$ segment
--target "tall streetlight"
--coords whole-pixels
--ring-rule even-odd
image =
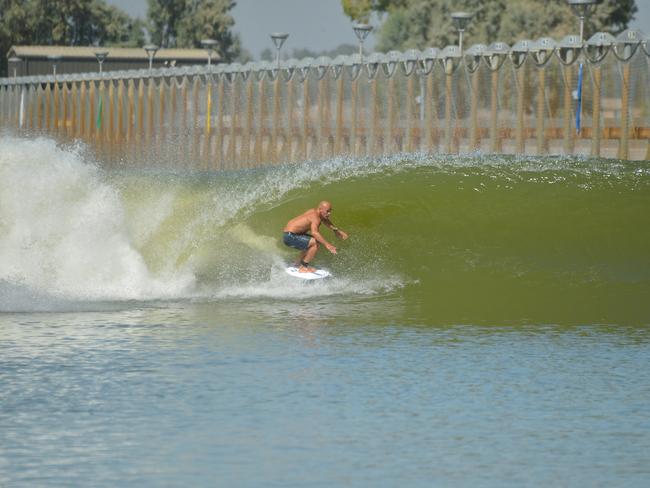
[[[567,2],[570,6],[574,14],[579,17],[580,23],[580,40],[582,44],[584,37],[584,25],[585,19],[591,15],[595,9],[596,5],[601,0],[567,0]]]
[[[580,45],[582,48],[584,41],[584,23],[586,18],[594,12],[596,3],[600,0],[567,0],[567,1],[575,15],[579,16],[580,24],[580,32],[579,37]],[[577,87],[574,96],[577,104],[575,121],[576,129],[576,133],[579,134],[581,130],[582,102],[583,67],[582,59],[579,64]]]
[[[22,60],[21,58],[14,56],[8,59],[8,63],[13,66],[13,72],[14,82],[17,76],[17,69]]]
[[[359,56],[362,61],[363,55],[363,45],[365,40],[372,30],[373,28],[371,25],[363,23],[357,23],[353,25],[353,29],[359,41]]]
[[[208,55],[208,67],[212,66],[211,65],[211,60],[213,53],[215,50],[215,46],[218,44],[216,40],[212,39],[202,39],[201,42],[202,47],[207,51]]]
[[[46,58],[52,63],[53,72],[53,76],[56,77],[57,71],[57,66],[58,62],[62,59],[62,55],[50,55]]]
[[[288,33],[279,33],[271,33],[270,36],[276,48],[276,64],[279,69],[280,63],[280,52],[283,45],[289,35]]]
[[[452,21],[454,25],[457,29],[459,33],[459,49],[462,57],[463,49],[463,36],[465,29],[474,15],[472,13],[462,12],[451,12]]]
[[[151,76],[152,73],[153,59],[155,55],[159,48],[159,47],[153,44],[148,44],[144,46],[143,47],[143,48],[146,52],[149,58],[149,75]]]
[[[103,63],[106,58],[109,55],[108,51],[98,51],[94,52],[96,58],[99,64],[99,72],[103,74]]]

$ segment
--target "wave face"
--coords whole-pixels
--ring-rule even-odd
[[[99,301],[196,300],[224,300],[234,297],[249,300],[286,300],[358,295],[372,301],[398,295],[405,321],[508,321],[609,323],[650,322],[650,168],[644,163],[560,158],[450,157],[423,155],[371,160],[336,159],[331,161],[217,174],[160,173],[136,167],[104,172],[80,147],[63,147],[48,139],[24,140],[4,136],[0,140],[0,310],[47,310]],[[280,232],[287,220],[326,198],[333,203],[333,221],[351,234],[336,257],[321,249],[316,264],[331,270],[336,278],[307,287],[284,275],[281,267],[295,255],[280,243]]]

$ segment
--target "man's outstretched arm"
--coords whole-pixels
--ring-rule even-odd
[[[333,231],[336,236],[344,240],[348,238],[349,237],[347,233],[341,229],[337,227],[329,220],[327,220],[323,219],[323,223],[329,228]]]

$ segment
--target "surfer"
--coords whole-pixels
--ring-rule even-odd
[[[332,208],[331,203],[327,201],[322,201],[316,208],[308,210],[302,214],[290,220],[283,229],[283,241],[285,245],[295,248],[300,250],[299,261],[300,266],[299,271],[305,273],[312,273],[316,271],[310,264],[317,252],[321,243],[329,251],[333,254],[337,254],[337,249],[325,239],[319,231],[320,225],[323,224],[332,230],[337,237],[344,240],[348,238],[348,234],[334,225],[330,219]]]

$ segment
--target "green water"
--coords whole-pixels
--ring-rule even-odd
[[[650,318],[650,172],[646,163],[586,160],[491,158],[421,158],[380,161],[346,161],[295,168],[275,168],[244,173],[164,180],[126,177],[121,183],[131,217],[135,219],[140,205],[153,195],[174,194],[167,216],[140,250],[154,269],[173,258],[179,269],[191,262],[201,287],[214,290],[273,281],[271,271],[278,258],[289,261],[294,255],[279,243],[279,232],[288,219],[326,198],[334,203],[333,221],[352,235],[347,242],[336,241],[340,252],[335,257],[322,249],[315,263],[332,271],[351,293],[350,282],[357,282],[359,292],[390,292],[404,299],[403,315],[394,320],[423,323],[647,323]],[[336,286],[330,286],[324,293],[336,293]],[[336,239],[325,229],[327,238]]]

